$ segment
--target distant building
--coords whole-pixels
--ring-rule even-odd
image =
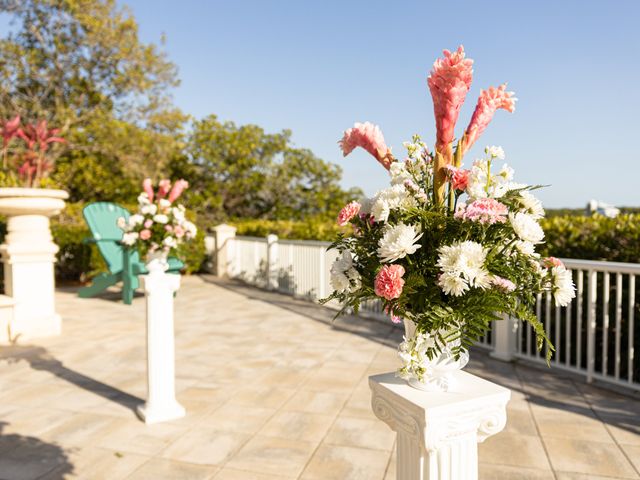
[[[587,205],[586,211],[587,215],[591,215],[598,214],[611,218],[617,217],[620,213],[620,209],[608,204],[594,200],[592,199]]]

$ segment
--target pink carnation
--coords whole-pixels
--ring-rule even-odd
[[[491,284],[501,290],[507,293],[511,293],[516,289],[516,285],[511,281],[505,278],[497,276],[494,276],[491,280]]]
[[[543,267],[547,268],[560,267],[564,267],[564,266],[563,262],[559,259],[555,257],[547,257],[542,260]]]
[[[345,131],[342,139],[338,142],[345,157],[353,151],[356,147],[360,147],[364,149],[379,161],[383,165],[385,169],[389,170],[391,164],[394,160],[390,149],[386,145],[383,134],[378,126],[366,121],[365,123],[355,123],[354,127]]]
[[[451,184],[454,190],[462,191],[466,190],[468,184],[468,180],[470,171],[466,169],[459,168],[449,165],[447,167],[449,174]]]
[[[400,323],[402,322],[402,318],[394,314],[393,310],[390,306],[386,306],[384,310],[386,314],[390,316],[391,321],[394,323]]]
[[[142,240],[148,240],[151,236],[151,231],[147,229],[144,229],[140,231],[139,238]]]
[[[443,153],[447,163],[451,163],[451,144],[454,138],[454,129],[459,115],[460,109],[470,88],[473,74],[472,66],[473,60],[465,58],[464,46],[460,45],[456,52],[443,51],[444,57],[436,60],[427,80],[433,101],[437,135],[436,150]]]
[[[176,225],[174,228],[174,234],[175,234],[177,238],[181,238],[185,235],[185,231],[183,227],[179,225]]]
[[[337,221],[338,226],[344,226],[348,224],[350,220],[358,214],[360,210],[361,206],[358,202],[352,201],[343,207],[338,216]]]
[[[392,300],[400,297],[405,282],[402,277],[405,272],[404,266],[392,264],[383,266],[377,274],[374,283],[374,288],[375,294],[388,300]]]
[[[146,219],[144,223],[144,227],[148,229],[149,228],[153,225],[153,220],[149,219]]]
[[[515,109],[515,103],[517,99],[513,96],[515,92],[506,92],[506,83],[501,85],[497,88],[491,87],[487,90],[481,90],[477,104],[469,125],[465,132],[465,139],[463,143],[462,156],[468,151],[484,131],[492,119],[497,109],[504,109],[512,113]]]
[[[481,198],[466,206],[466,208],[462,211],[456,212],[456,218],[461,218],[465,220],[476,221],[485,224],[505,223],[508,212],[507,206],[492,198]]]

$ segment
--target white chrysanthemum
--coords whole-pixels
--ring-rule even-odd
[[[525,212],[531,215],[535,219],[539,219],[544,217],[545,213],[544,209],[542,205],[541,201],[528,191],[521,191],[519,201],[525,210]]]
[[[406,209],[416,205],[416,201],[415,200],[406,189],[404,185],[400,184],[379,191],[374,197],[371,208],[371,213],[377,222],[386,222],[388,219],[390,211],[394,209]]]
[[[517,236],[526,242],[529,242],[535,244],[540,243],[544,238],[544,232],[542,228],[532,216],[524,213],[519,212],[517,213],[509,213],[509,220]]]
[[[450,295],[456,296],[460,296],[469,290],[469,286],[467,282],[459,274],[455,273],[450,273],[446,272],[439,276],[438,284],[441,288],[445,294]]]
[[[153,216],[153,221],[157,223],[164,224],[166,224],[168,221],[168,216],[164,214],[157,214]]]
[[[556,303],[560,306],[567,306],[575,296],[575,287],[572,278],[571,272],[562,266],[561,266],[551,268],[552,286],[552,292]]]
[[[353,266],[353,258],[350,251],[344,251],[334,262],[330,270],[331,275],[330,279],[330,283],[333,289],[338,293],[353,292],[360,288],[361,284],[360,274],[358,272]]]
[[[379,242],[377,252],[382,262],[392,262],[414,253],[421,245],[416,243],[423,235],[416,226],[401,223],[397,225],[387,228]]]
[[[184,206],[183,208],[177,207],[172,207],[171,211],[175,219],[179,222],[183,222],[185,219],[185,215]]]
[[[140,206],[147,205],[151,204],[148,196],[147,193],[143,192],[137,197],[138,202]]]
[[[505,154],[503,148],[500,146],[487,146],[485,149],[485,153],[489,155],[493,158],[496,158],[502,160],[505,158]]]
[[[131,227],[136,226],[142,224],[144,220],[143,216],[139,214],[135,214],[130,216],[128,222]]]
[[[184,221],[182,225],[182,227],[186,230],[187,234],[188,237],[191,238],[195,237],[197,233],[197,229],[196,225],[189,221]]]
[[[500,198],[505,195],[509,189],[510,181],[513,176],[513,170],[505,164],[497,175],[491,175],[489,162],[486,160],[476,160],[470,170],[466,192],[472,200],[483,198]]]
[[[405,162],[395,162],[391,163],[389,172],[391,177],[391,185],[404,185],[405,181],[413,179],[408,171],[407,171]]]
[[[177,240],[176,238],[172,236],[167,236],[163,241],[163,245],[166,247],[171,248],[175,248],[177,245]]]
[[[121,240],[122,243],[126,245],[131,246],[136,242],[139,236],[140,235],[136,232],[129,232],[124,234]]]
[[[439,247],[439,257],[436,265],[442,269],[443,273],[440,277],[438,284],[446,294],[450,294],[458,296],[462,294],[471,287],[476,287],[485,289],[489,287],[491,278],[488,272],[484,267],[487,254],[487,249],[480,244],[472,241],[465,241],[446,246]]]
[[[155,215],[157,212],[157,205],[153,204],[148,204],[140,206],[140,210],[141,214],[146,215]]]
[[[116,222],[117,227],[124,230],[126,228],[127,224],[127,223],[124,217],[119,217]]]
[[[535,246],[533,243],[525,241],[519,240],[514,243],[515,248],[521,253],[525,255],[537,255],[535,251]]]

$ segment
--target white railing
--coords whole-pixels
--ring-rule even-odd
[[[594,379],[640,389],[640,362],[635,354],[640,338],[634,324],[639,306],[636,275],[640,274],[640,264],[635,264],[568,259],[563,262],[572,272],[576,290],[576,298],[565,308],[554,306],[550,294],[538,297],[536,311],[557,351],[551,361],[552,366],[584,375],[590,383]],[[544,353],[536,352],[532,328],[526,327],[519,332],[516,343],[516,357],[544,363]]]
[[[550,366],[584,375],[589,383],[595,379],[640,390],[640,360],[635,354],[636,348],[640,347],[640,333],[634,324],[640,306],[637,301],[640,297],[635,275],[640,275],[640,264],[591,261],[568,259],[564,263],[572,272],[577,289],[575,299],[565,308],[555,307],[549,294],[537,297],[536,314],[543,323],[556,350]],[[278,240],[275,235],[264,238],[238,236],[229,240],[229,275],[257,286],[313,300],[324,298],[330,294],[329,270],[338,253],[328,249],[330,242]],[[538,352],[535,346],[535,336],[530,326],[510,321],[496,321],[491,332],[478,341],[478,346],[491,350],[496,357],[503,359],[515,358],[541,363],[545,362],[545,352]],[[361,309],[363,315],[384,316],[379,302],[370,302]]]

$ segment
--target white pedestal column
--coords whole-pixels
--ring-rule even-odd
[[[68,193],[59,190],[10,188],[0,188],[0,214],[7,215],[7,234],[0,248],[0,253],[4,267],[5,294],[13,300],[13,313],[7,335],[9,341],[18,341],[61,334],[61,319],[55,310],[55,290],[54,267],[58,246],[54,243],[51,235],[49,218],[58,213],[64,208]]]
[[[509,362],[513,360],[516,352],[518,328],[520,323],[517,319],[506,316],[501,320],[496,321],[491,333],[494,334],[493,349],[489,354],[490,356],[499,360]]]
[[[148,392],[146,404],[138,406],[137,412],[143,421],[148,424],[161,422],[179,418],[185,416],[185,410],[177,401],[175,397],[175,352],[174,329],[174,294],[180,287],[180,275],[170,274],[165,273],[163,264],[155,260],[146,265],[150,273],[142,277],[146,299]]]
[[[509,390],[463,371],[454,372],[456,382],[449,392],[423,392],[411,387],[393,373],[378,375],[368,378],[372,394],[372,408],[375,415],[397,433],[397,480],[478,480],[477,443],[501,431],[506,423],[506,406],[511,394]]]

